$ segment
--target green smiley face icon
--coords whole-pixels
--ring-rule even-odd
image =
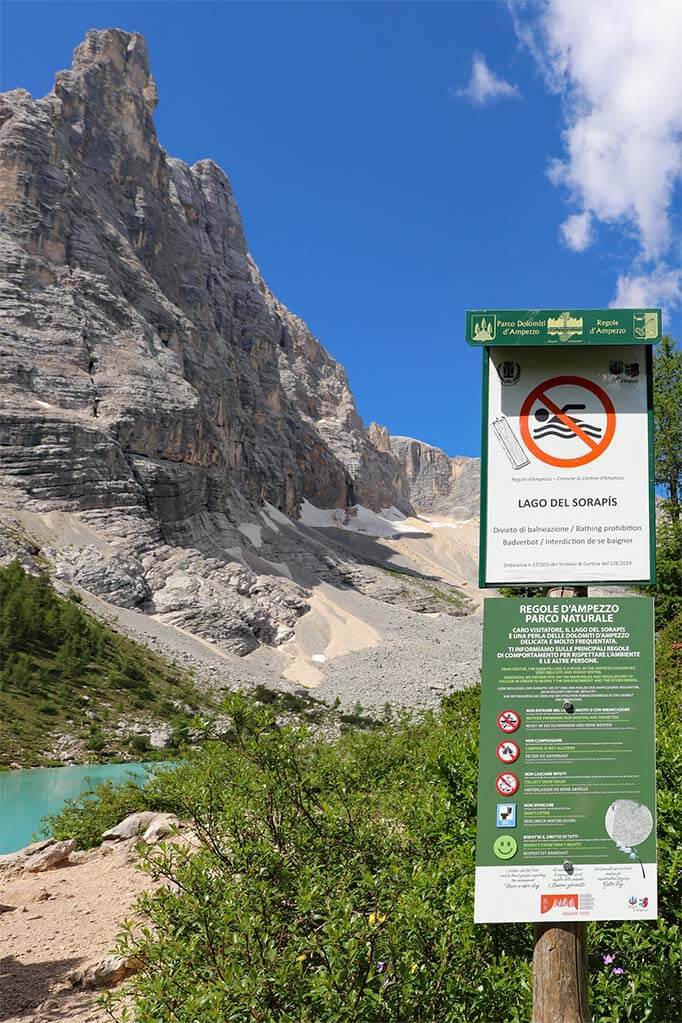
[[[494,852],[497,858],[502,859],[511,859],[517,853],[517,842],[512,836],[501,836],[496,839],[493,848]]]

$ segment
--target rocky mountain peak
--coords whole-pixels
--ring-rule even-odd
[[[127,97],[129,101],[137,97],[141,99],[148,114],[152,115],[158,100],[156,86],[150,70],[147,46],[144,36],[114,28],[101,30],[94,29],[87,31],[84,41],[74,49],[72,69],[58,72],[55,81],[54,93],[64,100],[64,96],[95,94],[110,99]]]
[[[387,428],[373,421],[368,428],[368,435],[372,443],[376,449],[385,453],[390,453],[391,449],[391,440],[389,432]]]
[[[0,301],[5,315],[1,326],[0,507],[49,529],[59,576],[117,605],[141,607],[244,653],[258,644],[284,641],[307,604],[302,588],[259,554],[266,534],[274,563],[299,556],[279,539],[274,513],[296,520],[304,500],[320,508],[414,509],[411,488],[421,495],[420,473],[407,470],[402,448],[379,427],[364,429],[344,372],[304,324],[272,294],[248,251],[241,218],[227,175],[210,159],[190,165],[166,154],[157,137],[152,115],[157,96],[142,36],[112,29],[92,31],[75,51],[72,69],[57,73],[54,91],[41,100],[20,89],[0,97]],[[307,551],[309,573],[329,573],[329,567]]]
[[[410,497],[417,511],[427,514],[432,513],[444,514],[459,519],[469,519],[478,515],[480,491],[480,459],[471,457],[447,455],[442,449],[410,437],[391,436],[382,428],[376,428],[385,432],[380,435],[382,450],[386,450],[400,462],[409,487]]]

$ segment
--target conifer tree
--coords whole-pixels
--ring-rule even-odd
[[[655,481],[666,491],[666,509],[673,523],[679,522],[682,484],[682,354],[673,338],[667,335],[662,338],[654,359],[654,423],[655,445]]]

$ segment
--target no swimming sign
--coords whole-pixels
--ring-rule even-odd
[[[598,346],[558,350],[545,346],[487,347],[484,359],[484,388],[480,574],[482,586],[640,582],[652,581],[654,570],[650,345]]]

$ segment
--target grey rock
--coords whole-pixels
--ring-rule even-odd
[[[21,89],[0,96],[0,207],[4,223],[0,249],[0,304],[3,309],[0,435],[0,505],[46,514],[65,511],[78,518],[84,539],[55,551],[56,578],[119,606],[142,609],[240,654],[290,638],[297,617],[308,609],[304,590],[289,580],[272,578],[230,563],[246,541],[240,525],[259,523],[259,509],[265,500],[295,520],[303,497],[323,508],[363,503],[374,509],[392,505],[411,512],[409,488],[397,458],[373,444],[358,415],[346,375],[301,321],[272,295],[248,252],[241,220],[226,174],[209,159],[190,166],[164,153],[151,118],[157,95],[141,36],[113,29],[91,31],[75,52],[71,70],[58,72],[52,93],[38,101]]]
[[[23,863],[23,869],[29,873],[43,872],[47,870],[64,864],[69,861],[71,853],[75,851],[76,842],[73,838],[64,841],[54,842],[28,856]]]
[[[70,586],[76,585],[110,602],[123,607],[136,607],[148,600],[151,594],[143,576],[143,568],[139,560],[119,552],[112,552],[107,555],[100,549],[92,545],[87,545],[82,548],[69,548],[58,551],[55,558],[54,573],[55,578]]]
[[[387,604],[404,613],[463,615],[468,609],[452,588],[415,571],[396,573],[386,548],[375,539],[294,526],[304,499],[321,508],[396,508],[406,514],[440,512],[466,517],[476,513],[478,464],[376,427],[364,428],[343,370],[300,319],[273,296],[248,251],[241,218],[226,174],[209,159],[189,166],[162,150],[151,118],[157,96],[141,36],[117,30],[90,31],[49,95],[37,101],[22,89],[0,96],[0,325],[2,409],[0,413],[0,520],[37,523],[50,546],[11,542],[0,546],[0,563],[19,556],[31,572],[51,563],[58,588],[77,587],[87,607],[162,651],[170,641],[179,665],[209,673],[211,686],[258,685],[262,669],[279,674],[286,653],[256,649],[289,644],[319,581],[371,597],[371,616]],[[82,740],[71,735],[60,738],[52,755],[71,760],[83,755]],[[423,650],[411,660],[397,646],[392,671],[422,672]],[[353,660],[374,684],[376,666],[371,651],[360,651]],[[351,690],[369,683],[338,665]],[[422,624],[406,619],[405,647]],[[151,731],[153,745],[166,741],[162,727]],[[397,693],[412,691],[398,679]],[[335,665],[325,667],[337,685]],[[232,653],[244,658],[236,671]]]
[[[149,740],[151,747],[157,749],[163,749],[169,746],[172,736],[172,730],[169,725],[164,724],[150,731]]]
[[[92,989],[115,986],[128,977],[139,971],[142,967],[142,962],[134,956],[127,956],[107,955],[95,964],[79,969],[71,971],[67,974],[66,982],[70,987]]]
[[[22,870],[27,859],[33,855],[41,852],[55,844],[55,839],[49,838],[32,843],[22,849],[6,854],[0,855],[0,872],[4,872],[11,873]]]
[[[102,841],[120,841],[133,838],[143,833],[157,814],[152,811],[140,811],[127,816],[117,825],[102,834]]]
[[[155,815],[147,827],[142,837],[145,844],[154,844],[169,835],[179,827],[180,823],[179,819],[175,815],[168,813],[163,813]]]

